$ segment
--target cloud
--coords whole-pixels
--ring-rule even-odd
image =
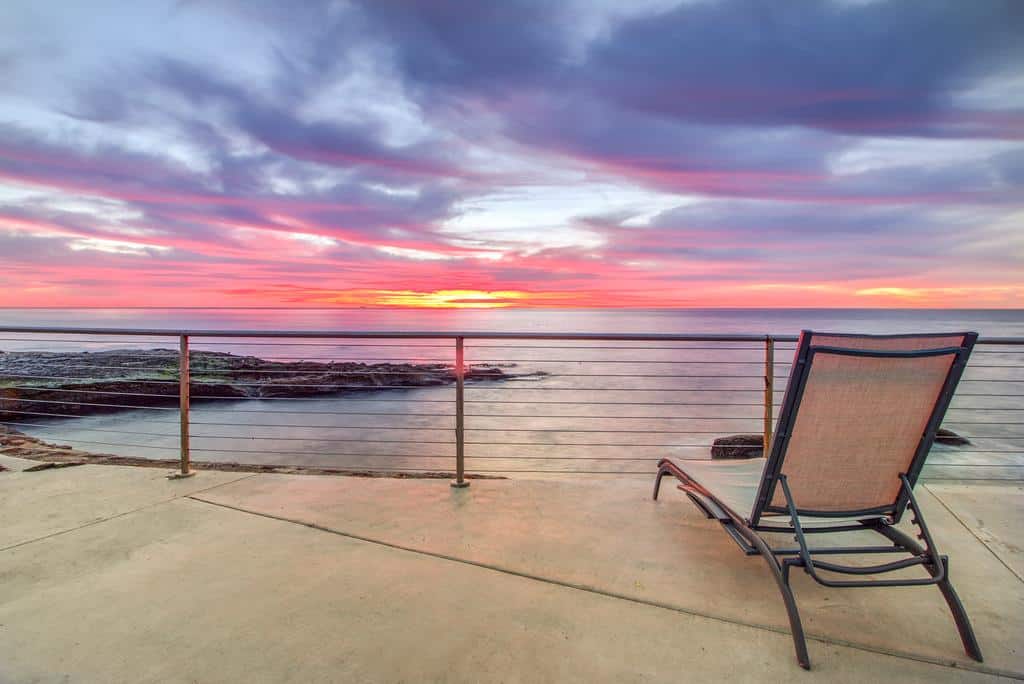
[[[1020,138],[1024,133],[1024,111],[1009,117],[991,117],[987,112],[956,107],[951,98],[981,76],[1017,70],[1024,54],[1019,37],[1024,27],[1024,16],[1011,0],[968,4],[953,0],[924,3],[879,2],[856,5],[804,1],[770,5],[750,0],[685,4],[671,12],[628,20],[592,49],[583,78],[590,90],[627,108],[655,113],[666,117],[719,125],[804,126],[852,134]]]
[[[164,303],[276,303],[641,306],[771,302],[826,304],[964,301],[964,291],[991,305],[1019,305],[1024,246],[1018,234],[1024,203],[1024,96],[1019,75],[1024,17],[1013,2],[798,2],[769,5],[751,0],[608,2],[438,2],[178,3],[172,7],[148,0],[112,14],[78,6],[58,14],[19,0],[0,9],[4,90],[0,95],[0,227],[2,304]]]

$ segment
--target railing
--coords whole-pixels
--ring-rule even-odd
[[[87,451],[119,450],[125,455],[176,455],[180,477],[193,474],[193,459],[321,466],[356,472],[411,472],[454,477],[453,486],[466,486],[468,474],[554,473],[649,474],[661,455],[706,456],[714,438],[738,433],[752,435],[729,448],[757,448],[769,442],[797,337],[789,335],[731,335],[160,330],[41,327],[0,327],[0,350],[93,351],[93,355],[64,361],[60,372],[39,367],[19,374],[0,363],[0,421],[27,433],[80,446]],[[933,451],[929,473],[934,477],[962,479],[1018,478],[1024,471],[1024,436],[1020,400],[1024,395],[1024,338],[981,338],[944,425],[971,440],[969,447]],[[199,353],[220,350],[263,358],[260,382],[229,382],[232,372],[242,377],[254,369],[210,369],[213,357]],[[211,394],[213,376],[237,388],[258,387],[265,396],[249,398]],[[96,390],[96,376],[111,370],[128,374],[112,391]],[[329,383],[308,380],[318,371],[295,365],[304,362],[331,367]],[[139,342],[173,349],[155,356],[139,351]],[[501,367],[506,377],[481,372],[483,368]],[[103,350],[119,352],[113,358],[95,354]],[[172,434],[161,427],[177,424]],[[416,385],[426,375],[430,384]]]

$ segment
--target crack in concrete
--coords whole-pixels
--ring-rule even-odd
[[[953,510],[939,494],[926,485],[924,485],[929,492],[946,510],[1004,567],[1020,581],[1024,584],[1024,578],[1005,562],[1001,556],[983,539],[979,536],[971,526]]]
[[[159,500],[133,509],[95,520],[74,527],[61,530],[35,538],[21,541],[4,547],[0,547],[0,552],[9,551],[30,544],[73,532],[113,520],[179,499],[187,498],[194,494],[198,494],[209,491],[228,484],[232,484],[256,475],[256,473],[251,473],[235,479],[193,492]]]
[[[297,525],[362,542],[437,559],[460,563],[517,577],[621,600],[742,627],[757,629],[790,637],[791,633],[783,628],[766,624],[746,622],[706,613],[659,601],[637,597],[591,586],[542,576],[487,563],[395,543],[334,529],[314,523],[247,509],[199,497],[202,491],[183,497],[198,502],[245,514]],[[936,658],[923,655],[887,649],[805,632],[806,639],[832,645],[954,669],[968,670],[982,674],[1024,680],[1024,673]]]

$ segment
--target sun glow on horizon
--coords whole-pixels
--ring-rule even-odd
[[[477,290],[441,290],[432,292],[400,291],[382,293],[380,304],[386,306],[435,308],[501,308],[524,302],[529,297],[529,293],[517,291],[496,291],[492,292]]]
[[[515,290],[492,291],[469,289],[451,289],[427,291],[415,290],[357,290],[330,291],[298,290],[290,292],[289,299],[294,302],[349,306],[409,308],[493,308],[541,306],[567,303],[576,298],[570,293],[531,292]]]

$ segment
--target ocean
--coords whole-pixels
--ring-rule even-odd
[[[608,475],[652,473],[659,457],[708,458],[710,443],[717,436],[762,432],[764,346],[757,343],[615,343],[467,340],[466,363],[495,364],[522,378],[466,385],[466,461],[468,473]],[[0,309],[0,326],[53,326],[163,329],[613,333],[735,333],[793,335],[804,329],[838,332],[892,333],[976,330],[984,337],[1024,337],[1024,310],[742,309],[578,310],[490,309],[295,309]],[[450,471],[454,466],[454,387],[436,387],[351,393],[311,398],[196,401],[191,408],[193,460],[298,465],[377,471]],[[935,446],[925,475],[937,479],[1019,479],[1024,470],[1024,430],[1021,409],[1024,392],[1024,348],[978,347],[944,425],[972,440],[968,447]],[[11,425],[29,434],[97,453],[150,458],[176,458],[178,447],[177,410],[149,408],[65,419],[30,416]],[[453,363],[454,347],[448,340],[282,340],[227,338],[193,339],[193,348],[239,353],[280,360]],[[73,350],[175,348],[176,338],[137,339],[0,333],[0,350]],[[781,400],[794,345],[779,343],[775,355],[775,402]]]

